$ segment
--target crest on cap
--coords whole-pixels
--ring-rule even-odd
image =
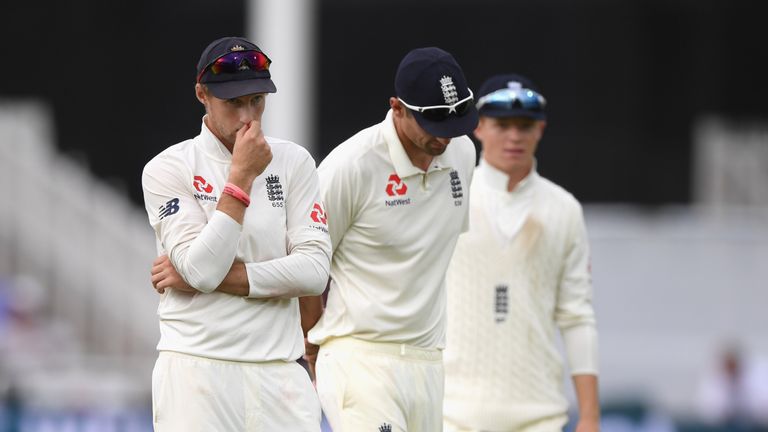
[[[400,101],[422,108],[440,108],[446,105],[452,109],[442,111],[428,112],[411,109],[416,122],[429,134],[436,137],[451,138],[471,133],[478,124],[478,114],[474,104],[468,103],[460,107],[462,111],[460,115],[455,105],[463,99],[472,100],[472,94],[461,68],[451,54],[437,47],[424,47],[411,50],[400,62],[395,77],[395,94]],[[424,114],[438,114],[427,119]]]
[[[507,87],[512,90],[516,90],[518,91],[522,89],[523,88],[522,83],[521,83],[517,81],[510,81],[507,83]]]
[[[203,52],[197,65],[197,82],[205,84],[212,94],[219,99],[230,99],[249,94],[264,93],[275,93],[276,89],[268,68],[270,61],[257,45],[242,37],[222,37],[210,43]],[[257,68],[251,62],[262,62],[254,57],[244,58],[241,53],[251,51],[259,52],[266,58],[266,63]],[[231,56],[221,60],[228,70],[223,73],[214,73],[211,66],[219,59],[228,55]]]
[[[443,76],[440,80],[441,87],[443,94],[445,104],[450,105],[455,104],[458,100],[458,93],[453,81],[452,77],[448,76]]]

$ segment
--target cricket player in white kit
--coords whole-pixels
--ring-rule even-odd
[[[595,432],[599,430],[599,411],[597,385],[597,335],[591,299],[592,294],[588,244],[581,206],[571,194],[537,173],[534,154],[545,127],[545,100],[531,81],[519,75],[498,75],[485,82],[478,93],[479,124],[475,132],[482,145],[482,154],[471,189],[470,230],[460,236],[447,276],[449,321],[445,357],[445,431],[505,431],[546,432],[561,431],[567,420],[567,402],[562,388],[563,364],[555,342],[558,328],[562,335],[579,405],[578,432]]]
[[[316,365],[318,395],[334,432],[383,431],[439,431],[442,427],[443,366],[441,361],[446,329],[444,275],[459,233],[467,228],[468,192],[475,160],[475,147],[467,135],[478,123],[473,97],[461,69],[450,54],[438,48],[423,48],[410,51],[400,63],[395,80],[396,96],[389,99],[390,109],[383,122],[361,131],[334,149],[318,167],[333,247],[330,290],[325,311],[316,326],[309,332],[309,343],[321,345]]]
[[[269,73],[270,60],[257,46],[242,38],[223,38],[210,43],[199,61],[196,96],[206,109],[200,135],[165,149],[145,166],[142,179],[146,209],[156,234],[159,256],[152,269],[152,282],[161,295],[158,309],[161,336],[157,349],[161,352],[154,368],[152,383],[154,427],[158,431],[320,431],[320,404],[306,371],[294,361],[303,355],[304,339],[300,321],[299,296],[316,296],[322,292],[328,279],[331,248],[314,161],[305,149],[291,142],[263,136],[260,123],[267,94],[277,91]]]

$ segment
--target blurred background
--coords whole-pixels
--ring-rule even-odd
[[[384,119],[398,61],[413,47],[437,45],[455,54],[474,89],[492,73],[519,72],[537,81],[548,101],[548,126],[538,154],[539,172],[569,190],[583,203],[593,251],[592,265],[601,345],[601,393],[604,431],[746,430],[768,426],[768,70],[763,23],[768,9],[764,1],[734,0],[431,1],[273,0],[182,0],[117,2],[69,0],[48,3],[7,1],[0,6],[0,185],[4,185],[0,216],[0,431],[151,431],[150,381],[158,333],[155,313],[157,299],[149,281],[149,267],[155,255],[154,237],[143,208],[140,180],[143,165],[163,148],[198,134],[204,109],[194,98],[195,64],[207,43],[221,36],[247,35],[269,54],[278,93],[269,96],[264,128],[268,135],[291,139],[308,148],[318,162],[339,143],[357,131]]]

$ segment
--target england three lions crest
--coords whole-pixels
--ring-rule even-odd
[[[284,207],[284,199],[282,186],[278,175],[272,174],[266,178],[266,184],[267,196],[273,207]]]
[[[461,180],[459,174],[456,170],[451,170],[450,175],[450,183],[452,196],[454,199],[454,206],[461,206],[463,201],[463,190]]]

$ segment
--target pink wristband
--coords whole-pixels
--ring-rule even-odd
[[[245,207],[248,207],[250,203],[250,198],[242,189],[235,185],[231,183],[226,183],[222,193],[228,194],[243,203]]]

